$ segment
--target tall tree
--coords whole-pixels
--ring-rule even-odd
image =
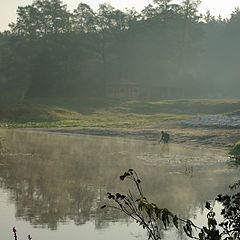
[[[62,5],[62,1],[58,0],[35,0],[32,4],[24,7],[18,7],[17,12],[17,22],[9,25],[13,34],[29,36],[30,38],[42,36],[46,34],[53,33],[63,33],[70,32],[72,27],[71,28],[71,23],[70,19],[71,15],[67,10],[66,5]]]
[[[77,8],[77,9],[74,10],[73,15],[73,30],[76,32],[84,33],[91,32],[95,32],[96,30],[96,23],[97,25],[96,19],[96,15],[94,11],[92,10],[90,6],[84,3],[80,3]]]

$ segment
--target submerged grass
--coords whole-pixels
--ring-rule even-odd
[[[240,105],[240,100],[211,100],[207,99],[199,100],[172,100],[150,101],[114,101],[102,98],[103,99],[80,99],[73,98],[69,99],[36,99],[32,101],[24,100],[20,103],[16,104],[0,105],[0,127],[5,128],[42,128],[65,127],[117,127],[130,128],[142,126],[147,123],[151,123],[163,121],[172,121],[185,119],[194,117],[197,114],[223,114],[239,113]]]

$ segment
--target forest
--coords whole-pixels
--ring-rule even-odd
[[[21,101],[22,99],[89,96],[100,97],[105,96],[106,86],[111,83],[124,81],[137,83],[140,87],[140,96],[155,99],[161,98],[161,89],[170,87],[184,90],[184,98],[239,98],[240,76],[239,62],[240,50],[239,46],[240,34],[240,9],[236,8],[229,19],[212,16],[209,11],[203,16],[198,9],[200,2],[196,0],[183,0],[180,4],[176,4],[171,0],[155,0],[140,12],[133,9],[118,10],[108,4],[100,4],[98,10],[94,11],[90,6],[84,3],[79,3],[78,7],[71,12],[60,0],[34,0],[32,4],[17,9],[17,21],[9,24],[11,29],[0,33],[0,101]]]

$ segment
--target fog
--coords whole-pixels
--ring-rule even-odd
[[[180,216],[192,218],[198,216],[195,221],[201,222],[201,212],[204,208],[204,200],[213,199],[218,192],[228,192],[228,185],[235,181],[239,175],[238,165],[227,161],[226,151],[217,149],[201,149],[194,147],[185,147],[175,144],[159,146],[153,142],[149,142],[123,139],[115,139],[92,136],[74,135],[17,130],[1,130],[1,136],[5,138],[5,155],[1,156],[0,181],[0,191],[1,201],[0,208],[6,213],[0,217],[2,222],[4,217],[9,224],[14,224],[10,220],[15,216],[18,221],[13,220],[17,226],[21,226],[20,232],[31,233],[37,238],[53,235],[59,239],[65,239],[66,235],[62,234],[63,225],[71,227],[71,231],[65,230],[72,238],[81,235],[91,236],[101,229],[106,229],[106,233],[102,233],[103,237],[111,232],[111,221],[117,224],[118,229],[122,229],[121,222],[129,223],[129,219],[124,215],[110,208],[105,211],[100,211],[100,206],[107,202],[106,192],[127,192],[129,188],[134,194],[133,185],[129,182],[121,182],[118,177],[130,167],[134,168],[138,173],[142,181],[144,191],[151,201],[169,209]],[[94,224],[95,228],[83,228],[90,224]],[[8,236],[8,227],[1,234]],[[49,232],[48,229],[59,230],[54,233]],[[18,222],[23,220],[29,223],[28,225]],[[136,231],[133,225],[130,231]],[[134,239],[134,237],[127,236],[128,239]],[[43,228],[38,230],[32,227]]]
[[[146,194],[150,200],[172,211],[179,216],[193,219],[202,226],[205,201],[214,199],[218,193],[229,193],[229,185],[235,183],[239,174],[239,165],[228,159],[227,150],[239,140],[239,92],[240,86],[239,75],[240,9],[235,9],[228,19],[212,16],[209,11],[204,15],[199,14],[199,0],[184,0],[178,4],[170,0],[155,0],[140,12],[133,9],[119,10],[108,4],[101,4],[96,11],[84,3],[79,3],[78,7],[70,11],[60,0],[35,0],[29,5],[17,8],[17,20],[9,25],[9,31],[0,32],[0,129],[0,148],[4,145],[4,151],[0,150],[0,210],[6,213],[0,219],[6,227],[15,221],[21,224],[22,231],[36,234],[36,239],[55,239],[64,240],[68,237],[93,236],[92,239],[135,239],[135,235],[146,236],[141,232],[134,232],[134,236],[122,235],[120,229],[126,234],[126,229],[136,229],[128,217],[110,208],[105,211],[100,211],[101,205],[107,201],[106,192],[126,191],[132,186],[120,184],[119,175],[130,168],[135,169],[141,177]],[[170,144],[157,143],[162,129],[170,134]],[[177,233],[170,237],[164,235],[173,233],[171,228],[166,234],[163,230],[163,239],[176,239]],[[48,128],[44,130],[23,129],[7,130],[5,128],[24,128]],[[115,226],[117,231],[106,231]],[[218,124],[209,125],[209,121],[216,123],[219,118]],[[3,236],[9,238],[7,229]],[[184,239],[180,231],[179,239]],[[187,130],[194,127],[195,131]],[[91,134],[96,136],[83,136]]]
[[[240,86],[238,61],[239,51],[239,8],[234,11],[229,19],[216,18],[208,12],[203,16],[198,11],[199,6],[198,1],[188,0],[177,5],[170,1],[164,5],[164,1],[156,1],[139,12],[132,10],[121,11],[107,4],[102,4],[96,12],[86,4],[80,3],[77,8],[70,12],[60,1],[35,1],[31,5],[19,8],[17,12],[18,18],[16,22],[10,24],[10,30],[0,34],[0,82],[2,99],[11,98],[19,99],[24,98],[29,99],[39,97],[70,96],[105,96],[108,85],[112,83],[133,82],[140,85],[140,97],[154,99],[164,98],[162,92],[170,91],[172,98],[239,98],[238,90]],[[52,8],[51,14],[47,9]]]

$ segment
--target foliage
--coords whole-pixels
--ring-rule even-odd
[[[113,194],[109,192],[108,197],[109,199],[114,201],[116,205],[109,205],[108,207],[116,208],[124,213],[130,217],[134,220],[148,232],[149,239],[153,239],[155,240],[160,239],[160,237],[163,226],[166,230],[171,221],[178,229],[178,217],[165,208],[159,208],[155,203],[150,203],[144,195],[142,190],[141,181],[138,177],[137,173],[132,169],[130,169],[126,172],[119,178],[123,181],[127,178],[134,182],[137,189],[138,195],[137,197],[134,197],[133,193],[130,191],[125,195],[119,193]],[[106,208],[105,204],[102,208]]]
[[[236,143],[233,149],[229,152],[230,156],[233,156],[233,158],[236,158],[234,159],[239,160],[240,158],[240,141]]]
[[[17,240],[18,239],[17,234],[16,228],[14,226],[12,230],[13,230],[14,238],[14,240]],[[28,240],[32,240],[32,238],[29,234],[27,237]]]
[[[61,0],[36,0],[31,4],[17,9],[17,21],[10,24],[10,30],[0,34],[0,84],[1,102],[9,98],[13,101],[18,101],[24,98],[66,96],[72,95],[103,96],[106,84],[123,79],[136,82],[141,86],[141,96],[149,96],[153,98],[161,98],[161,89],[168,87],[173,87],[177,89],[183,89],[185,97],[212,97],[227,96],[238,97],[239,77],[239,70],[236,64],[229,64],[238,61],[238,56],[237,52],[239,39],[239,9],[235,10],[228,21],[214,18],[209,12],[203,17],[198,11],[199,0],[185,0],[178,4],[170,0],[156,0],[139,13],[132,9],[121,11],[108,4],[101,4],[96,12],[88,5],[82,2],[71,13]],[[172,94],[172,98],[179,98],[180,94]],[[228,83],[223,91],[227,77]]]
[[[218,225],[223,228],[223,234],[221,235],[225,235],[228,236],[224,239],[239,239],[240,237],[240,192],[237,193],[232,195],[233,196],[219,194],[216,199],[218,202],[222,203],[223,207],[221,214],[223,215],[224,219],[224,221]]]
[[[61,0],[44,0],[42,1],[38,0],[34,0],[32,4],[25,7],[18,7],[17,12],[18,18],[16,23],[9,24],[11,28],[13,34],[26,36],[30,38],[34,38],[39,36],[43,36],[47,34],[54,33],[64,33],[70,31],[70,18],[71,14],[67,10],[66,5],[63,5]]]
[[[127,179],[131,180],[134,184],[137,191],[137,196],[134,195],[130,189],[126,195],[119,193],[113,194],[109,192],[107,194],[110,201],[115,204],[103,205],[102,209],[106,207],[117,209],[130,217],[147,231],[148,235],[148,239],[156,240],[161,239],[161,233],[162,229],[167,229],[171,223],[177,228],[179,228],[180,222],[184,224],[183,229],[185,233],[189,238],[201,240],[234,240],[240,238],[240,193],[233,194],[232,196],[219,194],[215,200],[222,204],[223,208],[221,214],[224,218],[222,222],[218,223],[215,217],[216,215],[210,203],[206,202],[206,207],[209,211],[207,215],[207,226],[200,227],[195,225],[190,219],[182,219],[165,208],[160,208],[154,203],[150,203],[144,195],[140,180],[137,174],[133,169],[130,169],[119,177],[123,181]],[[230,188],[235,188],[239,186],[238,182]]]

